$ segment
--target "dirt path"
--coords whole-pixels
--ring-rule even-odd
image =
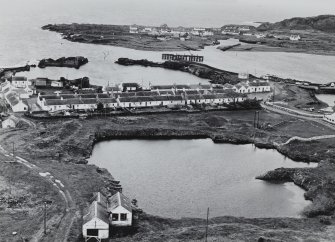
[[[50,172],[44,171],[39,167],[25,159],[19,156],[15,156],[15,161],[25,166],[29,169],[39,174],[42,179],[52,184],[56,188],[58,192],[64,200],[65,205],[64,216],[62,217],[57,230],[53,233],[55,238],[57,238],[57,241],[66,241],[70,231],[71,226],[75,218],[76,212],[76,207],[71,195],[68,190],[62,182],[62,181],[53,176]],[[33,235],[31,241],[35,241],[37,242],[43,240],[44,232],[43,224],[39,231]],[[0,145],[0,151],[4,156],[9,157],[13,157],[13,153],[11,153],[6,150]],[[46,223],[50,223],[53,221],[49,221]]]

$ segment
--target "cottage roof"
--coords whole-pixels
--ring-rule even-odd
[[[116,92],[121,91],[121,89],[117,86],[111,86],[113,87],[109,86],[106,86],[105,89],[105,91],[109,92],[113,92],[111,91]]]
[[[167,96],[163,98],[168,98],[168,100],[172,100],[179,101],[183,100],[182,96]]]
[[[120,102],[143,102],[152,101],[154,100],[153,97],[143,96],[144,97],[139,97],[133,96],[135,97],[122,97],[120,98]]]
[[[185,93],[189,95],[199,94],[200,93],[196,90],[186,90]]]
[[[26,82],[27,81],[27,77],[19,76],[13,76],[12,79],[12,81],[21,81]]]
[[[99,103],[100,102],[104,104],[113,103],[117,103],[117,100],[114,98],[101,98],[103,99],[99,99]]]
[[[173,95],[175,94],[171,91],[159,91],[160,95],[163,96],[169,95]]]
[[[269,86],[269,83],[265,81],[255,80],[248,83],[250,84],[248,85],[253,86]]]
[[[136,96],[136,93],[134,92],[126,92],[118,94],[117,93],[118,96],[123,97],[127,97]]]
[[[20,100],[17,96],[15,92],[9,92],[6,96],[7,101],[9,102],[10,106],[14,106],[18,104],[20,101]]]
[[[165,90],[172,89],[175,87],[172,85],[155,85],[150,87],[152,88],[150,89],[154,89]]]
[[[136,92],[136,96],[156,96],[159,94],[157,92],[153,91],[138,91],[140,92]]]
[[[97,97],[100,98],[107,98],[111,97],[107,94],[104,94],[101,93],[97,94]]]
[[[177,89],[191,89],[189,85],[175,85],[174,87]]]
[[[45,100],[52,99],[61,99],[61,96],[53,95],[40,95],[39,97],[41,101],[44,97]]]
[[[113,195],[113,196],[109,198],[109,209],[110,211],[118,207],[119,206],[121,206],[130,212],[132,212],[132,206],[130,200],[125,196],[122,193],[118,192],[117,193]]]
[[[107,208],[108,202],[107,197],[105,196],[100,192],[94,192],[93,195],[92,199],[93,201],[97,201],[99,203],[105,208]]]
[[[82,98],[80,100],[82,104],[97,104],[98,102],[99,101],[95,98],[84,98],[86,99]]]
[[[122,86],[125,87],[139,87],[139,84],[137,83],[123,83]]]
[[[217,89],[213,90],[214,93],[219,94],[224,94],[229,93],[229,90],[225,89]]]
[[[106,209],[98,202],[97,201],[93,201],[93,202],[88,209],[88,211],[86,215],[84,215],[83,220],[84,220],[84,224],[90,221],[95,218],[97,218],[106,223],[107,224],[109,224],[108,213]]]
[[[202,99],[202,96],[200,95],[188,95],[187,98],[193,100],[197,100]]]

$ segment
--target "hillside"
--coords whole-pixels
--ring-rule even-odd
[[[260,25],[257,29],[261,31],[274,30],[284,30],[288,29],[293,30],[317,30],[329,33],[335,33],[335,15],[319,15],[321,16],[302,18],[297,18],[299,17],[284,20],[276,23],[264,23]]]

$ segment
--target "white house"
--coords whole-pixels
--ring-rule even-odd
[[[301,39],[300,35],[291,35],[290,38],[291,41],[299,41]]]
[[[0,91],[5,91],[3,90],[9,89],[7,90],[11,89],[11,84],[7,79],[6,81],[0,84]]]
[[[110,217],[111,223],[112,225],[119,226],[131,226],[132,224],[132,206],[130,200],[120,192],[118,192],[109,198],[109,203],[108,212],[111,213]]]
[[[261,33],[257,33],[255,34],[256,38],[264,38],[267,36],[265,34]]]
[[[11,107],[14,113],[15,112],[24,112],[28,111],[28,105],[23,102],[16,93],[12,92],[9,92],[5,97],[6,100]]]
[[[63,87],[63,83],[59,81],[52,81],[51,83],[51,87]]]
[[[268,81],[256,80],[252,80],[254,81],[247,81],[247,85],[249,85],[249,91],[250,93],[259,92],[270,92],[271,90],[271,86],[270,86]]]
[[[238,76],[239,79],[248,79],[249,77],[249,73],[239,73]]]
[[[215,34],[211,31],[204,31],[202,34],[202,36],[212,36]]]
[[[87,213],[83,218],[83,225],[82,230],[83,236],[87,242],[90,239],[94,239],[98,241],[101,241],[101,239],[107,239],[109,236],[109,224],[108,213],[106,209],[98,202],[94,201],[89,208]]]
[[[18,76],[13,76],[12,79],[12,86],[18,88],[24,88],[28,85],[28,81],[26,77]]]
[[[236,85],[235,84],[236,92],[239,93],[246,93],[250,92],[248,90],[248,85],[244,83],[240,83]]]
[[[134,26],[130,26],[129,33],[134,34],[135,34],[139,33],[138,28],[139,27]]]
[[[326,115],[322,118],[327,122],[334,124],[335,124],[335,113],[328,115]]]
[[[6,119],[2,121],[2,128],[16,128],[17,125],[19,121],[16,117],[12,116],[11,116]]]

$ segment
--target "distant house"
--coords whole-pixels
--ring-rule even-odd
[[[51,83],[51,87],[61,87],[59,88],[63,87],[63,83],[59,81],[52,81]]]
[[[200,34],[203,36],[213,36],[214,34],[214,32],[210,31],[205,31]]]
[[[26,77],[18,76],[13,76],[12,79],[12,86],[18,88],[24,88],[28,85],[28,81]]]
[[[11,88],[11,84],[7,79],[6,81],[0,84],[0,91],[4,92],[4,90],[9,90]]]
[[[239,93],[247,93],[249,92],[248,87],[248,85],[244,83],[240,83],[236,85],[235,84],[236,90],[236,92]]]
[[[89,208],[87,213],[83,218],[83,225],[82,230],[83,236],[86,240],[87,241],[91,239],[94,239],[98,241],[101,241],[101,239],[107,239],[109,236],[109,220],[107,211],[98,201],[94,201]]]
[[[17,93],[13,92],[10,92],[6,94],[5,97],[6,100],[11,107],[14,113],[15,112],[24,112],[28,111],[28,105],[23,102],[19,97]]]
[[[36,78],[35,81],[35,86],[38,87],[46,87],[48,83],[48,79],[46,78]]]
[[[117,226],[131,226],[132,224],[132,206],[130,200],[120,192],[118,192],[109,198],[109,205],[108,210],[111,214],[111,224]]]
[[[122,86],[118,85],[114,85],[116,86],[104,86],[103,89],[103,93],[121,93],[122,91]]]
[[[19,119],[15,118],[17,117],[11,116],[6,119],[2,121],[2,128],[16,128],[19,122]]]
[[[329,115],[325,115],[323,119],[327,122],[334,124],[335,124],[335,113]]]
[[[124,83],[122,84],[123,92],[136,91],[140,89],[140,85],[137,83]]]
[[[239,79],[248,79],[249,77],[249,73],[239,73],[238,76]]]
[[[291,41],[299,41],[301,39],[300,35],[291,35],[290,38]]]
[[[246,83],[249,85],[248,90],[248,92],[252,93],[265,92],[270,92],[271,90],[271,86],[270,88],[269,82],[260,80],[254,80]]]
[[[266,36],[266,34],[260,33],[256,33],[255,36],[257,38],[265,38]]]
[[[139,33],[138,28],[137,26],[130,26],[129,31],[129,33],[134,34],[135,34]]]

